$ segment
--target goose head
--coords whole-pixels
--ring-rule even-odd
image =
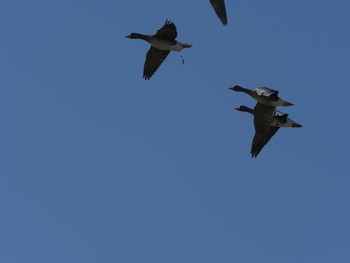
[[[132,33],[124,37],[126,38],[135,39],[140,38],[140,34],[136,33]]]
[[[243,88],[241,86],[237,85],[234,86],[229,88],[230,89],[235,91],[239,91]]]
[[[253,111],[253,110],[246,106],[242,105],[240,107],[236,107],[235,110],[239,111],[252,113]]]

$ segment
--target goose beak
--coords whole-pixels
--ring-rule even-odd
[[[131,35],[127,35],[127,36],[124,37],[126,38],[131,38]]]
[[[236,110],[239,111],[240,109],[240,107],[233,108]]]
[[[303,126],[297,123],[293,123],[292,126],[294,128],[299,128],[303,127]]]

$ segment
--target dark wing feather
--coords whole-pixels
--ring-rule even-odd
[[[269,141],[276,133],[280,128],[281,127],[277,127],[271,126],[267,135],[265,139],[265,146]]]
[[[166,20],[166,21],[162,28],[158,29],[155,35],[155,37],[162,39],[173,40],[175,40],[177,36],[177,31],[176,27],[174,23],[169,21],[170,20]]]
[[[170,52],[169,50],[160,50],[152,46],[151,47],[147,53],[145,62],[144,67],[143,77],[147,80],[149,80],[151,77],[159,67],[166,58]]]
[[[257,134],[266,137],[267,133],[268,133],[275,109],[276,108],[272,106],[268,106],[261,103],[257,103],[254,109],[254,122],[255,130]]]
[[[254,117],[255,135],[253,139],[251,150],[252,157],[257,157],[257,156],[262,149],[266,143],[266,139],[269,135],[270,125],[272,121],[274,110],[275,112],[275,107],[269,106],[259,103],[257,103],[254,109]]]
[[[219,18],[224,25],[227,25],[227,16],[226,11],[225,4],[224,0],[210,0],[210,2],[216,13]]]
[[[255,134],[253,140],[251,148],[251,153],[253,158],[254,157],[256,158],[264,146],[265,144],[265,138],[263,136]]]
[[[262,149],[276,133],[279,129],[279,127],[270,126],[270,128],[265,138],[263,136],[255,134],[255,137],[254,135],[251,151],[252,157],[254,157],[256,158]]]

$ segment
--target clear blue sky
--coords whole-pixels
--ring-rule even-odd
[[[229,26],[222,26],[208,1],[151,1],[91,1],[1,0],[0,8],[0,263],[75,263],[79,262],[164,263],[222,262],[303,263],[350,262],[350,248],[349,95],[350,51],[349,16],[350,4],[348,0],[328,1],[226,0]],[[305,127],[301,129],[281,129],[255,160],[249,154],[253,133],[252,117],[232,109],[242,104],[253,107],[254,102],[249,96],[228,90],[233,84],[248,87],[267,86],[280,91],[280,96],[297,106],[282,109]],[[154,33],[167,19],[175,22],[178,30],[178,40],[193,44],[193,48],[177,53],[171,53],[149,82],[142,79],[142,70],[148,43],[123,38],[131,32]]]

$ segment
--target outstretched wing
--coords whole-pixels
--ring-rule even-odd
[[[166,58],[170,52],[169,50],[160,50],[152,46],[151,47],[147,53],[146,58],[146,60],[144,66],[144,70],[143,75],[144,79],[149,80],[151,77],[159,67]]]
[[[263,136],[255,134],[253,140],[251,148],[251,155],[256,158],[264,146],[265,144],[265,138]]]
[[[257,103],[254,109],[254,117],[255,135],[253,139],[251,150],[252,157],[256,157],[265,145],[266,144],[266,140],[269,135],[270,126],[272,122],[273,115],[275,110],[275,107],[269,106],[259,103]]]
[[[257,157],[260,152],[263,148],[276,133],[279,129],[279,127],[277,127],[271,126],[265,138],[263,136],[256,134],[255,135],[253,139],[251,150],[252,157]]]
[[[269,141],[276,133],[280,128],[281,127],[277,127],[271,126],[267,135],[265,139],[265,146]]]
[[[219,18],[223,24],[223,25],[227,25],[227,16],[226,11],[225,4],[224,0],[210,0],[210,2],[216,13]]]
[[[166,20],[165,24],[159,29],[157,31],[155,35],[157,38],[171,40],[175,40],[177,36],[177,31],[176,27],[174,23],[169,21],[170,20]]]
[[[268,106],[261,103],[257,103],[254,109],[254,120],[255,132],[259,135],[261,135],[266,138],[268,132],[270,128],[270,124],[272,123],[272,120],[275,109],[276,108],[272,106]]]

